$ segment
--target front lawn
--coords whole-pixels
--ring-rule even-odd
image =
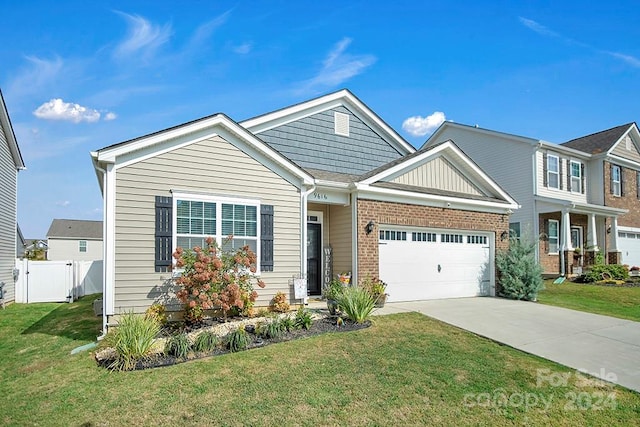
[[[11,305],[0,311],[0,394],[3,398],[0,425],[74,425],[78,426],[171,425],[557,425],[637,425],[640,418],[640,395],[622,388],[595,381],[564,367],[479,337],[416,313],[401,314],[374,318],[374,326],[360,331],[328,334],[148,371],[112,372],[98,367],[88,352],[69,355],[71,350],[92,340],[100,329],[100,319],[92,316],[91,297],[72,304]]]
[[[580,284],[567,281],[559,285],[553,284],[553,280],[546,280],[545,289],[538,294],[538,301],[542,303],[572,309],[637,321],[640,321],[640,287],[603,286],[591,284]]]

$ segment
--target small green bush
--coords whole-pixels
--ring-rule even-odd
[[[290,331],[295,328],[294,322],[293,318],[289,315],[285,316],[287,317],[280,318],[282,319],[280,320],[283,331]]]
[[[281,337],[284,333],[285,329],[281,322],[279,318],[275,318],[262,324],[258,329],[258,335],[264,338],[269,339],[273,339]]]
[[[137,362],[146,358],[151,354],[153,343],[160,330],[160,325],[156,319],[136,314],[130,312],[121,316],[117,326],[110,331],[106,338],[106,344],[115,349],[117,356],[115,360],[108,367],[114,370],[132,370],[135,366]]]
[[[628,278],[629,274],[628,269],[624,265],[616,264],[611,264],[607,265],[595,265],[591,267],[591,270],[584,275],[584,281],[589,283],[594,282],[610,279],[617,280],[624,280]]]
[[[173,335],[168,339],[165,345],[165,353],[168,355],[174,356],[178,358],[186,358],[190,350],[191,346],[188,339],[186,333],[178,333],[180,334]]]
[[[504,297],[513,299],[535,301],[537,297],[538,292],[544,288],[542,277],[542,268],[535,258],[536,242],[524,237],[518,238],[510,238],[509,248],[498,252],[496,256],[496,265],[499,271],[499,283],[501,287],[500,295]]]
[[[197,336],[193,345],[194,351],[201,352],[210,352],[214,350],[218,345],[220,340],[217,335],[210,331],[206,331],[201,333]]]
[[[248,348],[250,342],[250,338],[243,325],[238,328],[234,331],[229,333],[226,340],[228,349],[232,352],[237,352],[245,350]]]
[[[312,317],[310,312],[302,307],[300,307],[297,311],[293,322],[294,328],[299,329],[306,329],[306,330],[310,329],[312,322]]]
[[[361,287],[345,287],[338,300],[338,303],[344,313],[348,318],[357,323],[363,323],[369,318],[374,308],[375,301],[374,299],[368,290]]]

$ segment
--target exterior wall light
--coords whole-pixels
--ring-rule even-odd
[[[372,233],[374,229],[375,223],[373,220],[371,220],[366,224],[365,229],[365,231],[367,235],[371,234]]]

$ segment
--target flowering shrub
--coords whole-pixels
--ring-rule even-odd
[[[176,267],[185,269],[176,282],[181,288],[175,295],[185,306],[185,320],[189,323],[197,323],[201,321],[204,315],[204,310],[216,308],[222,310],[224,316],[237,314],[251,315],[257,295],[253,288],[254,280],[260,288],[264,288],[264,282],[255,276],[256,268],[256,255],[248,246],[244,246],[233,252],[223,252],[212,237],[207,237],[205,248],[197,247],[185,250],[179,246],[172,256],[176,259]]]
[[[285,293],[281,292],[277,292],[275,296],[272,298],[270,306],[271,311],[275,312],[284,313],[288,312],[290,310],[290,306],[287,301],[287,297]]]

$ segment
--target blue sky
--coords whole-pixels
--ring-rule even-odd
[[[375,1],[321,2],[297,1],[241,2],[39,1],[1,2],[0,49],[0,83],[27,168],[19,174],[19,224],[27,238],[44,237],[53,218],[102,219],[102,200],[88,152],[116,143],[221,111],[238,121],[346,87],[417,148],[443,119],[555,142],[564,141],[640,119],[640,109],[636,94],[640,92],[640,10],[634,2],[480,1],[379,2]]]

